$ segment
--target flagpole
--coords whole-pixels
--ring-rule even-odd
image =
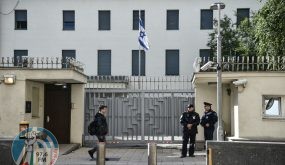
[[[140,83],[141,69],[141,65],[140,67],[141,63],[141,57],[140,59],[141,55],[141,47],[139,43],[139,48],[138,61],[139,65],[138,63],[139,70],[138,68],[138,86],[140,90]],[[139,11],[139,19],[138,23],[139,29],[139,38],[140,36],[140,30],[141,32],[140,25],[140,9]]]

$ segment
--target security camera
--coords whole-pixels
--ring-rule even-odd
[[[201,67],[201,70],[205,71],[211,68],[213,67],[211,66],[215,63],[211,61],[209,61]]]
[[[233,81],[233,84],[236,86],[241,86],[241,85],[245,87],[246,83],[247,85],[247,80],[245,79],[239,79],[241,80]]]

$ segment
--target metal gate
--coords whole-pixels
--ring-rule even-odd
[[[126,142],[133,142],[137,143],[147,141],[173,142],[182,140],[182,129],[179,122],[180,115],[186,108],[187,104],[194,104],[194,96],[192,90],[184,89],[164,89],[156,90],[136,89],[104,89],[96,87],[91,87],[90,84],[85,90],[85,120],[84,141],[84,145],[87,146],[97,137],[90,136],[87,131],[88,124],[94,119],[95,114],[98,110],[99,105],[108,105],[108,111],[107,120],[109,128],[109,132],[107,138],[108,141],[119,142],[121,143]]]

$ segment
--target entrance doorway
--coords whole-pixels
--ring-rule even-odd
[[[46,84],[45,87],[45,94],[44,121],[44,127],[53,133],[54,135],[57,139],[59,144],[66,144],[70,143],[70,133],[71,111],[71,87],[70,85],[58,86],[50,84]]]

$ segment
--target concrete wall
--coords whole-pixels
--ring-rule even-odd
[[[26,101],[31,101],[32,106],[35,102],[35,100],[33,100],[33,95],[32,97],[33,91],[33,87],[35,87],[39,89],[39,106],[38,108],[39,112],[39,116],[35,117],[32,116],[32,113],[30,113],[26,114],[26,119],[30,122],[30,126],[33,127],[33,126],[40,127],[44,127],[44,85],[43,83],[39,83],[31,81],[26,81]]]
[[[14,49],[27,49],[30,56],[36,57],[41,56],[61,56],[63,49],[75,49],[76,53],[77,59],[86,65],[86,75],[97,75],[97,50],[102,49],[108,49],[112,50],[112,75],[131,75],[131,50],[139,48],[137,40],[138,30],[132,30],[132,11],[140,9],[145,10],[146,24],[146,31],[150,41],[150,49],[146,55],[146,76],[158,76],[165,75],[165,49],[180,49],[180,75],[191,75],[193,71],[192,66],[194,59],[199,56],[199,49],[207,49],[208,34],[213,30],[200,30],[200,9],[208,9],[213,2],[212,0],[181,0],[177,1],[169,0],[87,0],[80,1],[76,0],[23,0],[16,9],[26,9],[28,20],[28,30],[14,30],[14,13],[6,16],[0,14],[0,56],[13,56]],[[226,0],[226,8],[222,11],[222,15],[226,14],[232,18],[233,22],[237,22],[235,14],[237,8],[249,8],[254,11],[260,8],[265,1],[260,2],[255,0]],[[62,31],[62,10],[75,10],[75,31]],[[98,10],[111,10],[111,31],[98,31]],[[166,11],[169,9],[179,9],[179,30],[166,30]],[[8,0],[0,0],[0,7],[2,12],[10,11],[17,1]],[[217,12],[214,12],[214,17],[217,18]]]
[[[212,107],[213,110],[217,112],[216,104],[217,102],[216,85],[210,85],[203,83],[201,84],[196,84],[195,91],[195,104],[196,112],[200,114],[200,117],[202,117],[204,113],[204,106],[203,102],[208,102],[213,104]],[[230,101],[229,103],[230,98],[228,95],[226,90],[228,87],[227,85],[223,84],[223,88],[222,92],[223,98],[223,122],[225,131],[230,134],[231,132],[230,124],[231,120],[230,111]],[[202,126],[199,126],[198,129],[199,129],[197,137],[197,140],[204,140],[204,131]],[[216,139],[216,130],[214,134],[214,139]]]
[[[19,133],[19,123],[24,119],[25,107],[26,93],[25,95],[26,88],[26,84],[25,80],[17,79],[16,84],[12,85],[6,85],[3,83],[0,84],[0,137],[8,137],[12,138],[13,137]]]
[[[12,74],[16,76],[16,83],[13,85],[6,85],[3,83],[0,84],[0,138],[7,137],[14,138],[19,132],[19,123],[24,119],[30,122],[30,126],[40,127],[44,127],[44,84],[47,83],[59,81],[78,82],[84,83],[86,81],[86,77],[80,73],[75,72],[71,70],[62,70],[64,71],[56,70],[20,70],[14,69],[10,70],[4,69],[0,71],[0,77],[6,74]],[[82,139],[84,120],[84,84],[72,84],[71,101],[74,105],[71,111],[71,143],[82,143]],[[33,117],[31,113],[25,113],[25,102],[30,100],[33,106],[33,87],[39,88],[39,96],[38,100],[39,115],[38,117]],[[56,79],[61,77],[63,79]],[[48,78],[52,80],[48,80]],[[41,81],[43,82],[36,82]]]
[[[285,82],[285,78],[284,73],[277,74],[269,73],[263,76],[245,77],[248,81],[246,88],[241,92],[238,95],[239,109],[240,137],[248,137],[253,138],[262,137],[266,139],[276,138],[280,138],[285,139],[285,131],[280,131],[285,128],[285,101],[284,97],[285,93],[285,88],[284,84]],[[263,119],[263,112],[262,95],[272,95],[283,96],[281,102],[282,114],[283,114],[282,118],[276,119]],[[279,75],[283,75],[282,77]]]
[[[196,112],[200,114],[200,117],[202,117],[204,112],[204,107],[203,102],[205,101],[207,102],[214,103],[216,99],[216,87],[214,86],[209,86],[206,84],[196,84],[195,93],[195,106]],[[198,127],[198,134],[196,139],[199,140],[204,140],[204,132],[203,127],[199,126]],[[216,105],[214,104],[213,104],[212,109],[216,110]]]
[[[229,84],[223,84],[222,96],[223,100],[222,113],[223,123],[224,131],[226,132],[224,132],[227,136],[232,134],[231,131],[232,133],[231,126],[231,98],[228,92],[228,88],[229,90],[230,88]]]
[[[285,143],[277,143],[267,142],[269,143],[261,142],[263,143],[257,142],[223,142],[207,141],[207,149],[212,151],[207,152],[207,165],[264,165],[284,165],[285,159],[284,155],[285,153]],[[211,153],[211,157],[210,154],[208,154]]]
[[[284,85],[285,81],[285,73],[263,72],[256,73],[244,72],[230,73],[225,72],[223,75],[223,79],[226,83],[223,83],[223,115],[224,129],[228,132],[228,136],[235,136],[243,138],[262,140],[285,140],[285,131],[279,131],[285,129],[285,87]],[[216,77],[216,73],[197,73],[194,81],[195,87],[195,97],[196,111],[202,115],[203,103],[205,101],[213,103],[212,109],[216,110],[216,86],[209,85],[205,82],[214,82]],[[282,116],[275,118],[264,118],[263,113],[264,106],[263,101],[263,96],[266,95],[281,96],[281,104]],[[236,87],[231,82],[239,79],[247,79],[247,83],[245,89],[242,86]],[[237,119],[234,113],[234,106],[236,106],[238,114],[238,118]],[[231,95],[229,96],[227,92],[227,88],[231,89]],[[203,134],[199,134],[199,138],[203,137]],[[234,120],[238,119],[238,121]]]
[[[238,117],[239,119],[238,114],[238,88],[233,85],[231,85],[231,96],[230,105],[231,121],[230,119],[231,123],[231,134],[227,134],[230,136],[234,136],[239,137],[239,126]]]
[[[72,103],[74,107],[72,107],[71,112],[71,135],[70,139],[71,143],[82,143],[82,137],[84,129],[84,85],[80,84],[73,84],[71,88],[71,103]]]

